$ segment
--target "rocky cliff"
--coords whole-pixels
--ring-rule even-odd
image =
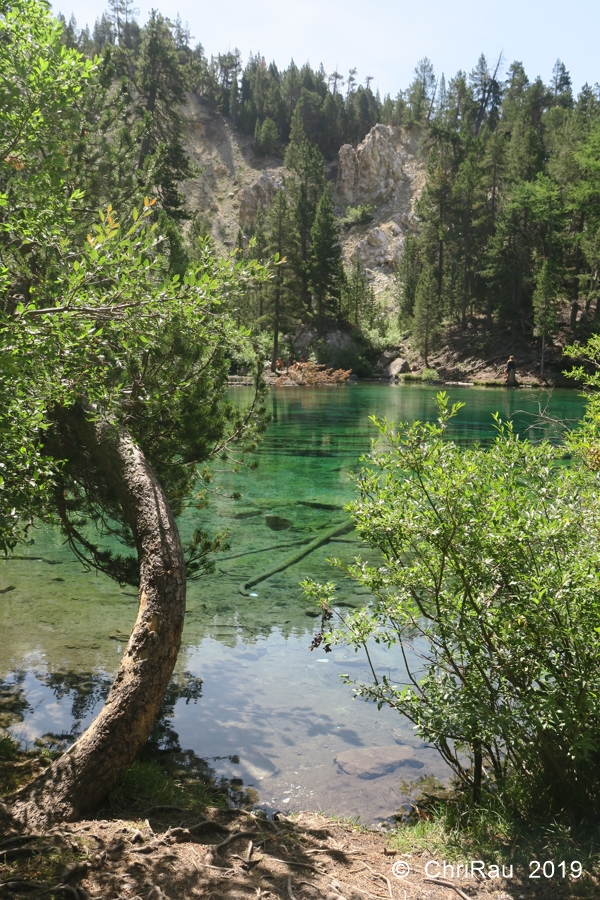
[[[357,257],[372,276],[377,293],[384,290],[402,251],[405,235],[412,227],[415,203],[422,190],[425,179],[425,165],[418,151],[419,132],[390,126],[376,125],[356,148],[345,144],[340,150],[336,192],[339,204],[372,206],[374,220],[370,225],[354,226],[344,240],[345,257],[350,262]]]
[[[402,249],[406,233],[412,226],[415,202],[424,186],[425,168],[418,151],[419,133],[391,126],[376,125],[358,146],[345,145],[340,148],[338,161],[328,164],[328,175],[335,184],[335,199],[338,212],[357,206],[371,206],[373,219],[368,225],[356,225],[343,232],[342,239],[344,255],[347,265],[358,257],[367,270],[377,293],[385,292]],[[203,217],[217,244],[224,249],[235,246],[239,229],[245,232],[253,227],[259,210],[266,211],[286,172],[280,158],[260,156],[254,152],[252,138],[238,133],[223,116],[210,110],[204,102],[191,94],[183,111],[186,127],[187,151],[197,165],[197,173],[185,186],[189,208]]]

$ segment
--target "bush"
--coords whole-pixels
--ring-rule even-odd
[[[355,207],[348,207],[341,219],[341,223],[348,229],[356,225],[363,224],[367,224],[374,220],[372,205],[360,205]]]
[[[445,438],[446,426],[461,404],[449,408],[447,395],[440,392],[438,424],[377,424],[381,437],[358,478],[359,499],[351,506],[361,539],[384,555],[382,566],[357,561],[344,570],[374,594],[372,604],[350,615],[324,638],[330,642],[344,642],[359,650],[372,640],[399,649],[409,674],[398,683],[385,674],[368,683],[355,683],[356,695],[397,710],[415,724],[418,735],[438,748],[476,804],[487,795],[519,815],[552,815],[562,812],[592,817],[600,813],[600,551],[598,542],[600,476],[580,457],[569,466],[559,463],[564,449],[522,441],[496,417],[497,437],[492,447],[463,449]],[[326,617],[331,615],[334,585],[306,587],[322,599]]]

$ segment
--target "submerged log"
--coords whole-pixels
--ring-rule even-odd
[[[275,566],[244,582],[240,587],[240,592],[247,596],[249,589],[279,572],[283,571],[298,562],[318,548],[338,536],[352,531],[355,527],[353,521],[346,521],[336,526],[307,544],[294,554]]]

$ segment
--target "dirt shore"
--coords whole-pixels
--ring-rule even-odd
[[[527,873],[515,864],[511,878],[496,877],[485,862],[484,877],[476,871],[465,876],[465,860],[454,860],[443,879],[443,860],[427,852],[399,853],[394,847],[394,836],[306,812],[292,818],[277,813],[271,821],[259,813],[239,810],[208,809],[200,816],[172,807],[155,807],[138,819],[101,819],[61,825],[41,835],[6,834],[0,846],[1,869],[0,888],[13,894],[105,900],[182,900],[186,898],[226,898],[268,900],[329,900],[448,900],[459,897],[463,900],[553,900],[599,896],[599,882],[585,875],[579,880],[557,878],[532,882]],[[56,874],[48,881],[48,860],[54,853]],[[39,878],[44,867],[45,881]]]

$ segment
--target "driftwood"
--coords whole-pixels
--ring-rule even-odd
[[[355,528],[354,523],[350,521],[346,521],[336,526],[322,535],[316,538],[294,554],[275,566],[263,572],[244,582],[240,587],[240,592],[246,596],[249,589],[279,572],[283,571],[296,563],[320,547],[339,535],[347,533]]]

